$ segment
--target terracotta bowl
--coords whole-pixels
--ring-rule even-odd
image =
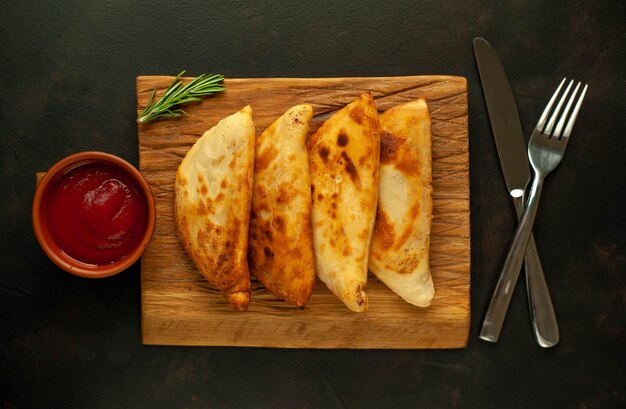
[[[137,169],[122,158],[102,152],[89,151],[74,154],[62,159],[51,167],[42,178],[35,193],[32,209],[32,221],[36,237],[45,254],[60,268],[74,275],[87,278],[101,278],[111,276],[125,270],[137,261],[141,256],[151,240],[154,230],[156,218],[155,202],[148,184]],[[127,254],[116,261],[100,265],[82,262],[70,256],[59,246],[50,233],[47,217],[46,204],[52,191],[58,187],[58,182],[63,175],[71,170],[84,164],[98,163],[112,166],[123,172],[134,181],[140,194],[144,196],[147,207],[147,223],[142,237],[133,248],[129,248]]]

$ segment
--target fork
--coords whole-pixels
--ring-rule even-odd
[[[566,80],[565,77],[552,96],[532,133],[528,147],[528,156],[534,175],[527,203],[516,230],[513,240],[487,311],[479,337],[484,340],[497,343],[516,282],[518,278],[537,212],[539,200],[545,177],[557,167],[562,159],[575,121],[587,90],[586,84],[576,101],[576,96],[581,85],[579,81],[573,92],[567,97],[575,80],[570,81],[554,109],[552,109]],[[562,113],[560,108],[566,103]],[[574,108],[570,113],[573,104]]]

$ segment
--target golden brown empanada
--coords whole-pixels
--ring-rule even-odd
[[[179,240],[203,276],[213,285],[222,291],[228,301],[235,309],[246,310],[250,301],[250,279],[247,261],[248,232],[254,164],[255,132],[250,105],[225,118],[201,136],[186,154],[177,171],[175,183],[175,220]]]
[[[426,102],[422,98],[393,108],[380,115],[381,153],[379,192],[377,216],[370,252],[369,269],[385,284],[409,303],[425,308],[430,305],[434,296],[434,288],[429,266],[429,250],[432,214],[432,169],[431,146],[431,121]]]
[[[369,251],[377,204],[380,145],[378,130],[378,116],[371,93],[365,92],[356,100],[335,113],[317,130],[308,143],[313,209],[312,214],[316,267],[317,275],[340,300],[353,311],[362,312],[368,308],[368,299],[364,290],[367,280]]]
[[[311,223],[311,201],[310,180],[308,166],[308,155],[305,144],[312,112],[312,105],[305,104],[292,107],[265,130],[256,140],[256,153],[248,252],[250,270],[268,290],[278,297],[299,307],[304,307],[310,298],[315,282],[315,271],[313,251]]]

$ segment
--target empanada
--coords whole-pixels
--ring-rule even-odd
[[[304,307],[310,298],[315,282],[315,271],[313,251],[311,223],[311,201],[310,180],[308,166],[308,155],[305,144],[312,112],[312,105],[304,104],[292,107],[265,130],[256,140],[256,154],[250,226],[248,256],[250,270],[267,289],[278,297],[299,307]]]
[[[368,308],[368,299],[364,290],[367,281],[369,250],[377,206],[380,145],[378,130],[378,116],[371,93],[365,92],[357,99],[332,115],[315,133],[308,142],[309,160],[313,206],[312,213],[315,258],[317,275],[340,300],[353,311],[362,312]]]
[[[175,221],[179,240],[197,268],[210,283],[222,291],[228,301],[235,309],[246,310],[250,301],[250,279],[247,261],[248,232],[254,164],[255,132],[250,105],[225,118],[199,138],[187,153],[177,171],[175,183]]]
[[[426,307],[430,305],[434,296],[434,288],[429,266],[429,249],[432,214],[432,169],[431,146],[431,121],[426,102],[422,98],[405,104],[393,107],[380,115],[381,153],[378,207],[375,227],[370,252],[369,269],[392,290],[408,302],[417,306]]]

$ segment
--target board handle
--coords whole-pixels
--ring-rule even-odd
[[[36,180],[36,186],[37,188],[40,184],[46,173],[47,172],[36,172],[36,176],[35,174]]]

